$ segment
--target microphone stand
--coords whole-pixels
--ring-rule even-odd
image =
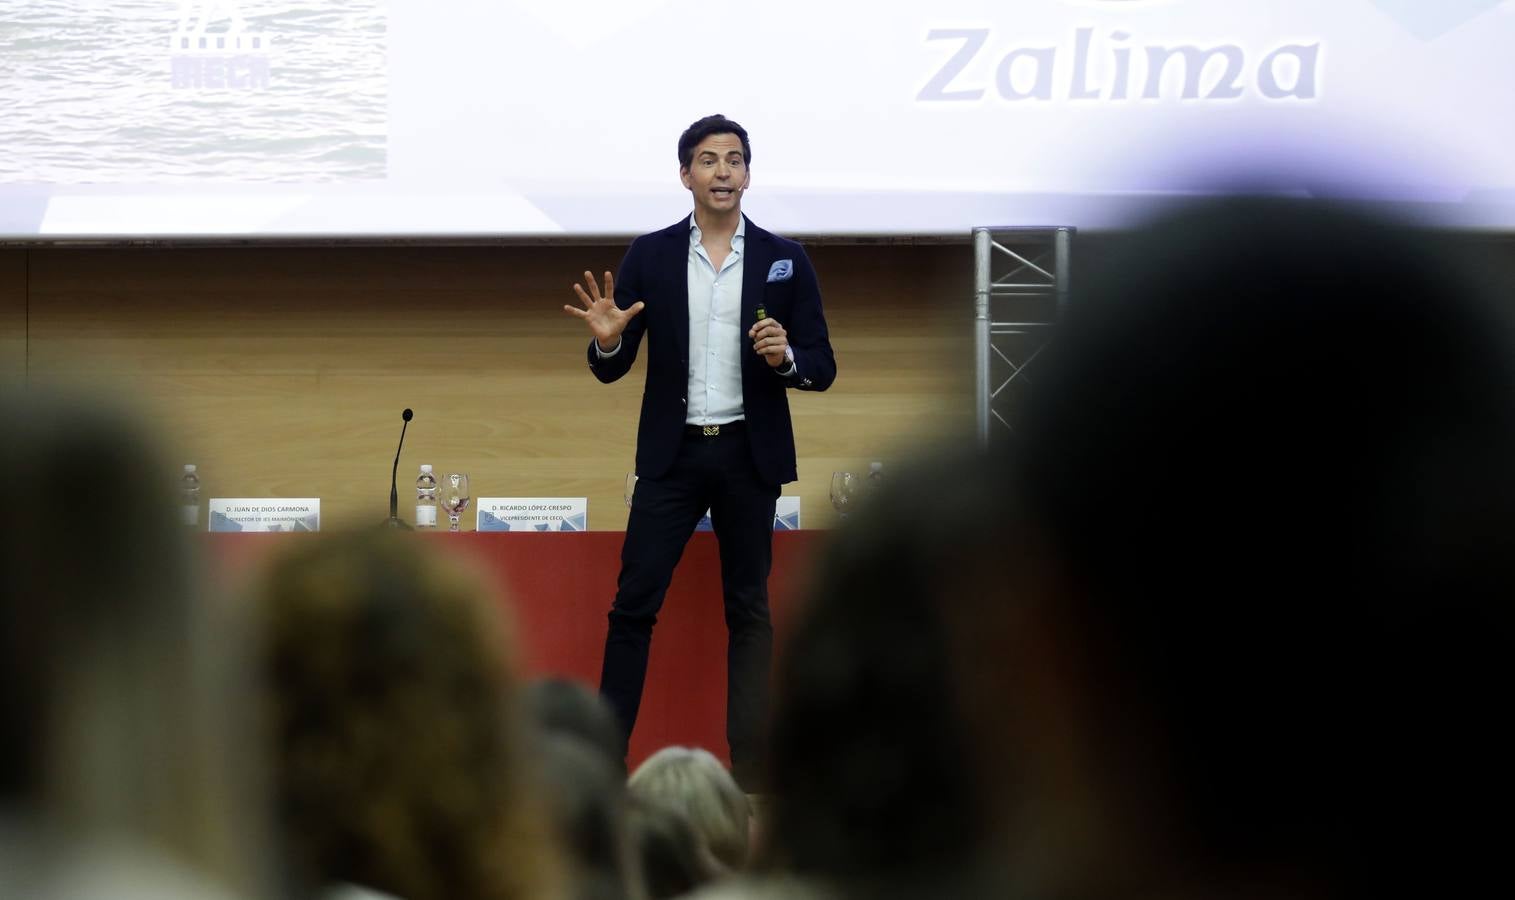
[[[400,519],[397,514],[398,505],[397,482],[397,474],[398,464],[408,423],[413,417],[413,411],[409,408],[405,408],[402,414],[403,421],[401,434],[392,469],[391,488],[389,500],[389,516],[383,525],[389,529],[412,530],[411,526]]]

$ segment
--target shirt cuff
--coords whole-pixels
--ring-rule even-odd
[[[604,351],[600,349],[597,340],[592,339],[591,343],[599,359],[605,359],[614,356],[620,351],[622,343],[619,339],[614,348],[610,351]]]
[[[792,347],[785,347],[786,366],[776,369],[777,374],[784,377],[791,377],[797,373],[797,366]]]

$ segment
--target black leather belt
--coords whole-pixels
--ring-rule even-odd
[[[705,438],[726,435],[740,434],[744,429],[744,422],[741,420],[717,425],[686,425],[684,431],[686,437],[700,437]]]

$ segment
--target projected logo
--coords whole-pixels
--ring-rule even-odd
[[[1321,79],[1321,41],[1285,42],[1268,45],[1222,40],[1199,42],[1138,35],[1123,22],[1114,28],[1075,27],[1061,43],[1022,45],[1014,28],[944,28],[927,30],[926,45],[948,42],[949,54],[939,60],[915,99],[920,102],[978,103],[994,96],[1010,102],[1113,101],[1233,101],[1248,97],[1269,101],[1310,101],[1318,98]],[[1063,0],[1069,4],[1125,13],[1153,4],[1148,0]]]
[[[1411,0],[1372,0],[1372,4],[1422,40],[1433,40],[1479,17],[1507,0]]]
[[[254,90],[268,87],[270,74],[269,54],[271,36],[248,29],[238,0],[178,0],[179,13],[177,27],[170,41],[172,82],[176,89],[223,90]]]

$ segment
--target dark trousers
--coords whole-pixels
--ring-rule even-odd
[[[761,762],[772,654],[772,632],[766,587],[772,559],[772,524],[780,487],[762,482],[753,463],[744,428],[726,426],[718,437],[686,434],[672,469],[659,479],[641,478],[636,484],[622,555],[618,589],[610,612],[600,689],[615,711],[628,741],[634,726],[643,690],[653,627],[681,553],[708,507],[720,552],[725,619],[728,631],[727,678],[727,738],[737,780],[752,783]]]

